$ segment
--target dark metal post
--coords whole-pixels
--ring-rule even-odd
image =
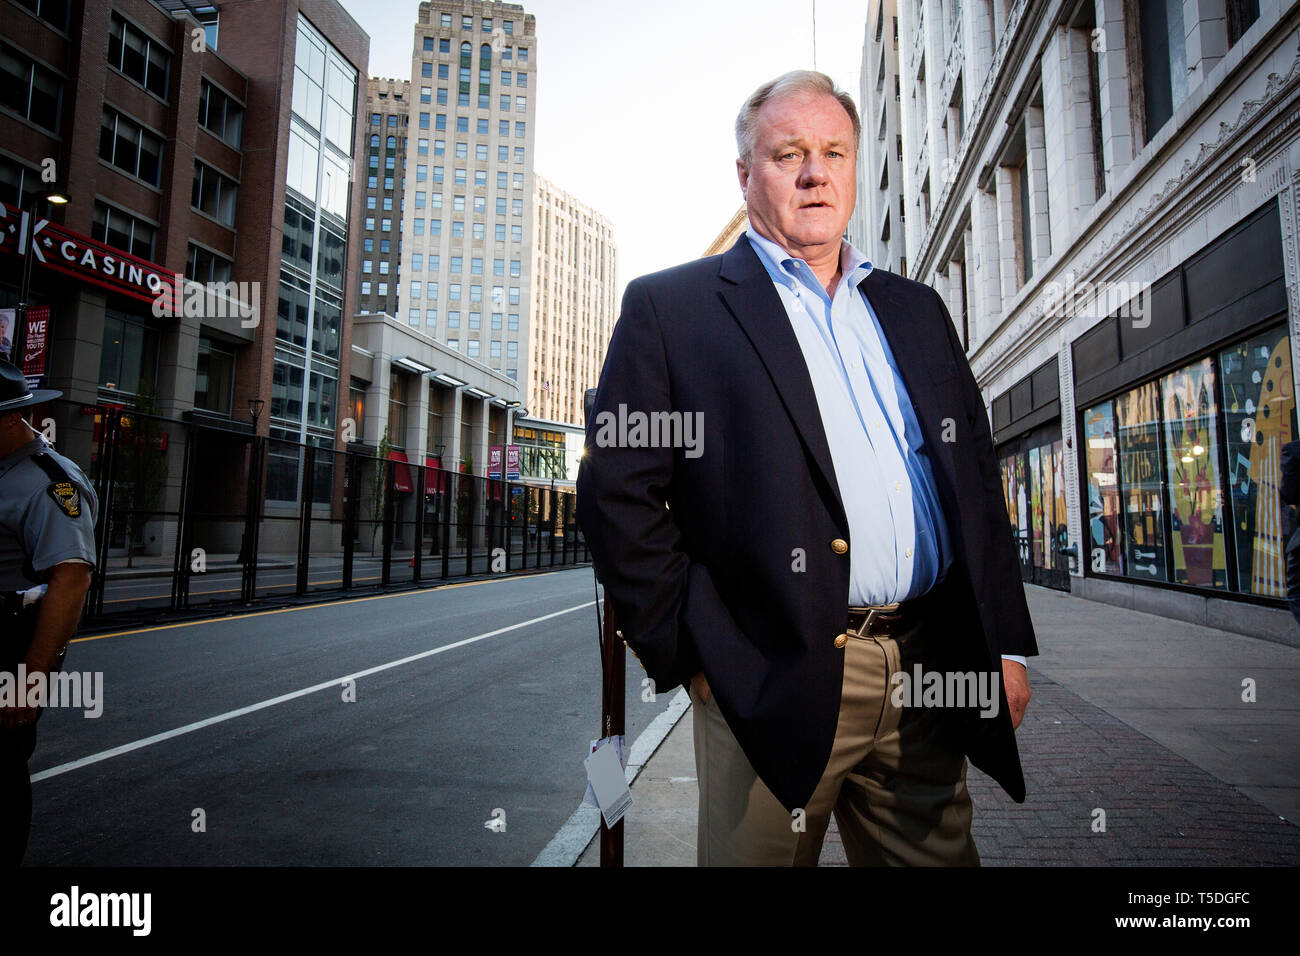
[[[257,565],[259,548],[260,514],[262,507],[262,465],[265,446],[262,436],[255,434],[251,436],[250,461],[247,490],[245,530],[244,535],[247,550],[243,567],[241,586],[241,600],[245,603],[250,603],[255,599]]]
[[[383,550],[381,576],[381,585],[387,587],[391,582],[391,563],[393,540],[395,509],[395,463],[391,458],[380,463],[380,466],[385,468],[385,501],[383,513]]]
[[[304,447],[303,464],[300,480],[300,522],[297,563],[296,594],[301,596],[307,592],[311,529],[312,503],[314,485],[315,447],[310,445]]]
[[[449,577],[450,551],[451,541],[451,518],[452,482],[448,472],[440,470],[439,477],[441,490],[442,514],[441,524],[442,538],[442,556],[441,576],[444,580]]]
[[[625,652],[623,642],[617,634],[613,611],[606,595],[603,607],[602,643],[604,648],[603,663],[602,737],[619,737],[625,734]],[[600,833],[601,867],[622,867],[624,863],[624,820],[620,820],[612,829],[607,827],[602,817]]]
[[[422,571],[424,520],[424,513],[427,506],[426,493],[426,467],[416,466],[415,497],[415,513],[413,537],[412,574],[412,581],[419,583]]]
[[[342,588],[346,590],[352,588],[353,566],[360,498],[358,487],[359,478],[358,471],[360,456],[349,451],[344,454],[344,503]]]
[[[96,520],[97,564],[92,581],[92,594],[90,604],[90,614],[97,616],[102,614],[108,562],[109,540],[111,525],[110,517],[113,507],[116,461],[116,449],[120,420],[119,409],[103,408],[97,462],[96,492],[100,507]]]
[[[193,492],[195,447],[199,430],[192,421],[187,426],[187,439],[184,457],[178,518],[177,540],[171,601],[171,610],[178,610],[188,606],[191,571]]]

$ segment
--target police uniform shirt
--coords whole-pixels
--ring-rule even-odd
[[[90,482],[75,463],[54,451],[42,437],[36,438],[0,461],[0,591],[22,590],[47,581],[54,565],[75,560],[94,566],[96,562],[95,519],[98,503]]]

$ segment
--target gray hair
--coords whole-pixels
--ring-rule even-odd
[[[852,123],[855,151],[861,139],[861,121],[854,102],[849,93],[838,89],[830,77],[820,72],[803,70],[789,72],[766,83],[753,92],[742,107],[736,119],[735,129],[739,156],[747,165],[752,161],[758,114],[764,104],[770,100],[789,94],[819,94],[834,97],[846,111]]]

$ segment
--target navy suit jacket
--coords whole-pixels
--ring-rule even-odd
[[[702,669],[718,706],[757,773],[788,810],[806,805],[827,765],[837,725],[844,655],[832,642],[846,628],[850,555],[832,549],[832,541],[852,539],[811,379],[783,303],[747,238],[727,251],[629,282],[604,364],[577,482],[577,516],[620,632],[659,689],[673,687]],[[877,268],[860,285],[880,320],[916,412],[955,554],[930,626],[925,669],[996,672],[1000,699],[996,718],[979,718],[973,710],[945,712],[949,738],[1018,802],[1025,800],[1023,776],[1000,676],[1002,654],[1037,654],[985,408],[946,308],[934,289]],[[702,415],[702,447],[605,446],[597,441],[602,412],[617,413],[675,412]]]

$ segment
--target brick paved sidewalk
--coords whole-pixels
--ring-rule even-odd
[[[1030,664],[1032,703],[1017,736],[1026,776],[1027,800],[1018,806],[987,776],[971,767],[967,778],[975,807],[972,827],[983,865],[1095,865],[1114,866],[1191,865],[1300,865],[1300,829],[1249,797],[1033,669]],[[833,820],[821,856],[821,866],[847,865],[843,848]],[[1105,832],[1092,831],[1094,808],[1105,810]]]

